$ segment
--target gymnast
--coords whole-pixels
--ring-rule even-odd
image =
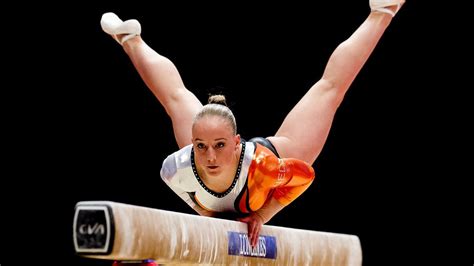
[[[175,138],[179,149],[164,160],[160,174],[165,183],[200,215],[219,217],[223,213],[236,213],[234,218],[247,224],[249,240],[252,246],[256,246],[262,225],[268,222],[272,217],[302,194],[311,184],[316,176],[312,165],[320,153],[327,138],[337,109],[354,79],[369,57],[386,29],[405,1],[401,0],[369,0],[370,12],[368,16],[350,37],[338,45],[331,55],[320,80],[314,84],[288,114],[275,135],[244,140],[237,132],[237,125],[233,114],[226,104],[225,95],[211,95],[204,106],[192,92],[186,88],[174,63],[148,46],[141,37],[141,24],[135,19],[123,21],[114,13],[109,12],[102,15],[101,24],[103,31],[110,35],[121,45],[145,83],[163,106],[172,121]]]

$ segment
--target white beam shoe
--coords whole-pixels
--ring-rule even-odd
[[[405,1],[406,0],[369,0],[369,4],[372,11],[376,11],[390,14],[393,18],[394,17],[396,13],[397,13],[401,6]],[[397,6],[395,12],[387,8],[385,8],[389,6]]]
[[[115,14],[111,12],[103,13],[100,23],[103,30],[105,32],[112,36],[118,43],[122,45],[126,41],[132,38],[141,34],[141,25],[137,20],[133,19],[123,21]],[[119,38],[118,35],[125,35],[121,38]]]

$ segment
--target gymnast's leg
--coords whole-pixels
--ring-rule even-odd
[[[172,120],[174,133],[178,146],[181,148],[191,143],[192,122],[195,115],[202,107],[202,105],[195,95],[186,88],[174,63],[167,58],[159,54],[146,44],[140,35],[141,31],[141,27],[137,20],[132,20],[122,21],[114,13],[105,13],[102,17],[101,23],[103,30],[112,36],[116,41],[120,43],[141,77],[145,83],[162,105]]]
[[[337,47],[330,57],[321,79],[313,85],[286,117],[275,136],[267,138],[273,143],[281,158],[298,158],[312,165],[320,153],[328,135],[336,111],[349,87],[372,52],[398,9],[403,4],[404,0],[371,0],[372,11],[366,19],[351,36]]]

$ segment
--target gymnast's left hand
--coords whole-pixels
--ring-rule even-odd
[[[239,221],[247,223],[248,227],[248,235],[251,247],[255,247],[257,244],[260,231],[264,222],[263,218],[255,212],[253,212],[248,216],[238,219]]]

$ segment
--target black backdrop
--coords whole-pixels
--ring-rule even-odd
[[[123,19],[136,18],[142,23],[142,35],[151,47],[175,62],[187,87],[205,102],[209,93],[223,92],[238,120],[238,131],[246,139],[274,134],[285,116],[312,84],[318,80],[333,49],[353,32],[368,15],[369,8],[366,2],[297,4],[227,3],[189,4],[184,2],[175,4],[153,3],[46,4],[38,3],[14,12],[17,24],[11,34],[5,55],[12,62],[7,77],[15,81],[5,92],[3,108],[8,152],[5,165],[11,167],[3,187],[4,228],[22,228],[5,231],[4,244],[9,246],[8,252],[2,252],[1,265],[9,265],[8,261],[47,261],[47,265],[111,265],[110,261],[98,261],[81,258],[74,254],[72,242],[72,221],[75,202],[86,200],[108,200],[149,207],[188,213],[194,212],[161,182],[159,175],[162,160],[177,148],[168,118],[164,110],[144,84],[120,46],[101,30],[99,22],[103,12],[113,11]],[[317,173],[316,182],[299,198],[270,221],[271,225],[358,235],[362,244],[364,265],[403,264],[410,257],[423,262],[428,257],[419,251],[429,234],[422,219],[431,209],[420,184],[431,179],[428,169],[433,162],[422,162],[419,158],[431,153],[428,126],[433,119],[430,110],[434,89],[423,85],[423,77],[419,70],[427,64],[424,46],[426,22],[417,17],[419,10],[416,0],[405,6],[395,18],[347,94],[336,115],[327,143],[314,166]],[[8,196],[8,184],[13,184],[15,197]],[[260,109],[271,110],[265,116],[259,113]]]

